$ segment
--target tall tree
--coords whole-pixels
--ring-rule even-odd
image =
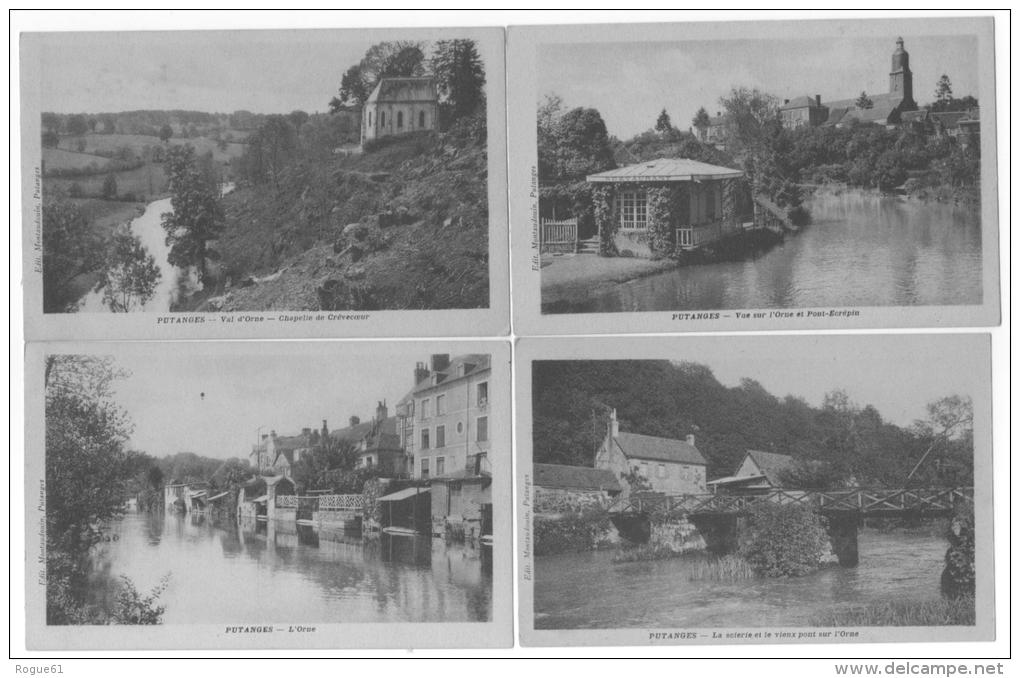
[[[855,106],[860,109],[865,110],[873,108],[874,103],[872,99],[868,96],[866,92],[862,90],[859,96],[855,101]]]
[[[76,114],[69,117],[67,123],[67,127],[68,133],[74,136],[80,136],[86,134],[88,130],[88,122],[86,117],[81,114]]]
[[[473,114],[484,101],[485,70],[473,40],[458,39],[439,41],[430,63],[431,69],[436,79],[439,92],[451,106],[455,118]]]
[[[673,128],[671,121],[666,109],[662,109],[656,121],[655,130],[660,133],[665,133],[670,132]]]
[[[700,107],[696,113],[692,120],[692,126],[696,129],[700,130],[706,128],[710,125],[710,118],[708,113],[704,107]]]
[[[162,142],[167,142],[173,135],[173,130],[171,126],[165,123],[159,130],[159,137]]]
[[[938,104],[945,106],[951,103],[953,99],[953,93],[950,79],[947,74],[942,74],[937,82],[934,95],[935,101]]]
[[[165,164],[170,182],[172,212],[162,214],[162,225],[167,234],[166,241],[170,249],[168,260],[170,264],[183,268],[193,266],[197,269],[200,282],[206,278],[206,258],[217,253],[208,250],[207,242],[217,237],[222,229],[224,217],[218,194],[220,188],[204,177],[196,158],[194,148],[189,145],[168,147]]]
[[[96,290],[102,290],[104,303],[112,312],[129,312],[140,308],[152,298],[161,275],[154,258],[142,244],[139,238],[126,229],[114,235]]]
[[[381,77],[406,77],[424,75],[424,52],[422,43],[411,41],[394,41],[377,43],[369,48],[359,63],[349,67],[342,77],[338,94],[329,103],[330,113],[336,113],[346,105],[360,106],[367,100]]]
[[[77,205],[70,202],[59,202],[43,206],[43,293],[44,313],[65,312],[75,300],[70,297],[74,291],[74,282],[79,276],[97,271],[102,267],[104,251],[103,239],[96,233],[86,216]]]

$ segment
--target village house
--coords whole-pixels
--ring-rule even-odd
[[[434,354],[428,364],[419,363],[414,370],[414,388],[398,405],[397,428],[411,467],[412,479],[429,482],[433,533],[444,533],[451,528],[469,537],[491,534],[491,479],[489,419],[490,356],[472,353],[452,358],[447,354]]]
[[[604,506],[621,494],[623,489],[616,475],[610,469],[553,464],[535,463],[533,467],[534,505],[536,512],[545,513],[591,506]]]
[[[720,112],[716,112],[715,116],[709,117],[707,125],[701,125],[696,127],[692,127],[690,131],[700,142],[723,148],[726,128],[727,116]]]
[[[596,455],[594,468],[610,470],[621,484],[623,496],[627,496],[637,491],[650,491],[674,495],[679,494],[703,494],[707,492],[706,479],[707,461],[696,447],[694,435],[688,435],[684,441],[620,431],[616,410],[612,409],[606,435]]]
[[[748,450],[733,476],[714,479],[707,484],[715,492],[763,493],[784,486],[784,474],[796,465],[796,459],[790,455],[756,450]]]
[[[438,98],[435,80],[430,77],[408,77],[404,78],[381,78],[365,103],[362,112],[361,143],[385,137],[419,131],[436,129],[438,113]]]
[[[864,101],[860,101],[860,95],[849,99],[822,102],[820,95],[798,97],[784,102],[779,110],[784,126],[791,129],[803,126],[818,126],[823,125],[844,126],[855,123],[874,123],[894,128],[903,122],[902,116],[907,112],[916,111],[918,107],[913,97],[912,73],[909,62],[909,54],[904,48],[904,43],[901,37],[896,40],[896,48],[892,54],[889,78],[889,91],[885,93],[867,94]]]
[[[332,431],[329,435],[333,440],[345,442],[353,446],[357,454],[356,469],[377,469],[384,475],[396,477],[408,474],[405,454],[398,431],[398,416],[389,416],[388,407],[385,401],[378,401],[373,420],[363,423],[358,416],[349,417],[349,427]]]
[[[740,180],[744,175],[742,171],[686,159],[663,158],[589,175],[586,180],[595,186],[595,211],[600,241],[609,242],[618,254],[648,258],[669,255],[676,249],[685,250],[694,249],[742,230],[741,207],[746,201],[738,192],[747,190]]]

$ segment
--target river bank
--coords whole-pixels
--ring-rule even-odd
[[[751,250],[740,258],[693,265],[580,255],[544,266],[542,273],[542,308],[544,313],[570,313],[684,311],[779,308],[974,305],[982,301],[982,228],[980,211],[971,205],[924,201],[855,190],[843,192],[828,189],[814,192],[804,203],[812,216],[812,224],[771,247]]]

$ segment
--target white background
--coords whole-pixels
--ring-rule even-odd
[[[374,663],[365,666],[316,662],[287,663],[285,657],[460,658],[586,658],[584,665],[548,663],[522,665],[520,669],[595,675],[653,669],[687,675],[834,676],[838,658],[884,658],[871,661],[883,670],[893,658],[916,665],[945,658],[972,666],[971,657],[1004,658],[1011,654],[1010,506],[1012,475],[1010,460],[1011,224],[1010,218],[1012,97],[1010,16],[1007,11],[896,10],[887,16],[995,15],[996,65],[999,155],[998,159],[1002,327],[990,328],[993,341],[994,446],[996,459],[995,513],[997,641],[990,643],[681,647],[575,648],[522,648],[482,651],[265,652],[256,660],[240,661],[254,653],[194,652],[73,653],[73,657],[94,656],[90,659],[67,659],[68,653],[26,653],[24,632],[23,497],[23,318],[20,260],[21,245],[19,205],[11,203],[10,215],[10,318],[10,465],[8,471],[11,534],[9,567],[10,655],[6,675],[28,675],[17,670],[59,664],[64,675],[122,676],[225,673],[250,676],[319,671],[374,671],[383,674],[404,670],[423,675],[447,675],[451,672],[512,671],[519,667],[456,665],[430,661],[413,667]],[[489,12],[476,10],[367,12],[209,12],[192,10],[165,12],[15,12],[10,15],[9,67],[11,78],[9,120],[12,140],[18,137],[17,34],[25,30],[58,30],[375,27],[400,26],[475,26],[660,21],[818,19],[882,17],[882,11],[822,11],[803,9],[777,12],[718,10],[707,12],[578,10],[547,12],[513,10]],[[605,658],[682,658],[689,661],[660,666],[607,664]],[[11,194],[20,193],[18,143],[12,143],[9,170]],[[231,658],[235,661],[190,661],[183,663],[131,661],[154,657]],[[1015,675],[1015,665],[1005,660],[1003,675]],[[272,656],[280,661],[261,661]]]

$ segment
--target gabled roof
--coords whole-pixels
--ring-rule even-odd
[[[430,77],[405,77],[401,78],[381,78],[365,103],[392,102],[435,102],[437,98],[436,84],[434,79]]]
[[[539,487],[591,491],[599,491],[618,492],[622,491],[622,487],[613,472],[607,469],[553,464],[541,464],[535,463],[533,467],[534,473],[534,485]]]
[[[847,99],[822,103],[830,109],[830,115],[827,124],[835,124],[853,119],[864,122],[886,123],[893,114],[903,102],[902,96],[890,93],[867,95],[872,103],[872,107],[864,109],[857,107],[856,103],[857,99]],[[832,113],[836,109],[845,109],[844,114],[834,121]]]
[[[625,432],[618,432],[615,442],[623,454],[629,459],[638,459],[676,463],[707,465],[707,461],[696,447],[689,444],[685,441]]]
[[[709,126],[711,127],[720,126],[725,124],[728,116],[720,113],[715,116],[709,118]]]
[[[650,181],[688,181],[717,180],[743,177],[743,171],[714,165],[689,159],[673,158],[663,158],[635,164],[587,176],[587,181],[593,183],[612,183]]]
[[[353,444],[358,444],[367,439],[366,452],[382,449],[400,449],[400,440],[397,431],[397,418],[393,416],[378,420],[367,421],[341,429],[336,429],[328,434],[335,440],[343,440]]]
[[[751,458],[771,485],[777,487],[782,485],[782,473],[791,467],[796,463],[796,459],[792,456],[778,453],[755,450],[748,450],[745,456]]]
[[[430,373],[428,377],[416,384],[412,392],[416,395],[429,389],[436,388],[479,373],[490,368],[491,358],[489,354],[467,354],[452,358],[449,365],[443,369]],[[464,366],[463,375],[461,372],[460,366]]]

